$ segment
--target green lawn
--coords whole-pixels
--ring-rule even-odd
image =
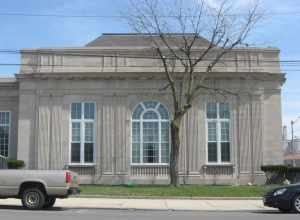
[[[266,191],[270,189],[275,186],[207,186],[191,185],[178,187],[162,186],[114,186],[92,185],[81,185],[81,195],[92,195],[115,196],[127,196],[146,197],[150,196],[155,197],[259,197],[263,195]]]

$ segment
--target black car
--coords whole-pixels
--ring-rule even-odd
[[[277,188],[274,189],[267,193],[263,198],[264,205],[270,207],[277,208],[282,212],[289,212],[293,211],[299,213],[300,213],[300,183],[296,184],[294,184]]]

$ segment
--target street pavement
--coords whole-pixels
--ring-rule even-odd
[[[150,199],[128,199],[106,198],[69,198],[67,199],[57,199],[55,207],[70,209],[102,209],[147,210],[166,210],[189,211],[269,211],[274,209],[262,206],[262,200],[246,200],[236,199],[232,200],[216,199]],[[16,199],[0,199],[0,205],[22,206],[20,200]]]
[[[269,211],[246,211],[234,212],[230,211],[226,212],[210,211],[211,212],[203,211],[202,212],[196,211],[161,211],[139,210],[122,210],[100,209],[78,209],[56,208],[46,211],[29,211],[19,207],[20,206],[12,206],[0,205],[0,219],[11,220],[87,220],[155,220],[197,220],[201,219],[210,220],[222,220],[226,219],[235,220],[279,220],[283,219],[288,220],[299,219],[299,214],[282,214],[275,210]]]

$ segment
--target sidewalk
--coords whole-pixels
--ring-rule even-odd
[[[66,199],[58,199],[54,207],[69,208],[89,208],[93,209],[97,208],[102,209],[129,209],[152,210],[169,210],[202,211],[254,211],[275,210],[271,208],[264,207],[261,200],[223,200],[219,199],[215,200],[209,199],[203,199],[199,200],[191,199],[183,199],[185,200],[177,199],[122,199],[100,198],[70,198]],[[20,200],[14,199],[0,199],[0,206],[17,206],[21,205]]]

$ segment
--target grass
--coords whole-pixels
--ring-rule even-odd
[[[118,196],[147,197],[259,197],[263,195],[266,191],[270,190],[273,186],[222,186],[190,185],[177,187],[163,186],[147,186],[143,185],[129,186],[116,186],[94,185],[81,185],[81,194],[88,195]]]

